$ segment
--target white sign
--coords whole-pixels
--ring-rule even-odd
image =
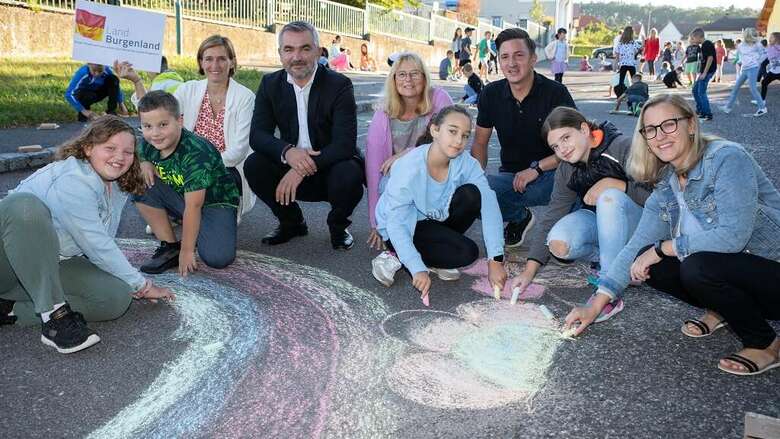
[[[154,72],[160,71],[165,21],[165,15],[136,9],[94,3],[83,0],[76,0],[73,53],[74,59],[91,63],[111,66],[115,60],[130,62],[136,70]]]

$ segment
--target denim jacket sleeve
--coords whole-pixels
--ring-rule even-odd
[[[104,271],[113,275],[127,283],[136,290],[141,288],[145,282],[144,277],[131,265],[116,244],[113,237],[108,234],[102,224],[98,210],[98,199],[101,195],[81,176],[69,175],[61,178],[51,189],[57,204],[57,208],[53,213],[90,261]]]
[[[599,279],[598,292],[609,295],[614,300],[621,297],[630,280],[630,268],[640,249],[659,240],[670,237],[670,229],[668,223],[662,220],[659,202],[659,193],[655,190],[646,201],[640,221],[632,237],[610,266],[608,273]]]
[[[711,157],[705,157],[703,165],[710,168],[714,189],[709,193],[705,193],[703,200],[696,200],[705,211],[706,221],[716,221],[714,227],[696,233],[683,235],[673,241],[679,259],[683,259],[692,254],[704,251],[723,253],[739,253],[746,247],[754,228],[758,206],[758,185],[754,162],[745,151],[739,148],[725,147],[720,149]]]

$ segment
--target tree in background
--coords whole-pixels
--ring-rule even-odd
[[[611,28],[604,23],[596,21],[590,24],[583,29],[571,40],[571,44],[577,46],[600,46],[611,45],[616,34],[620,33],[620,28]]]
[[[638,21],[646,25],[649,11],[652,21],[649,26],[660,29],[670,21],[677,23],[696,23],[703,24],[712,22],[727,15],[733,18],[757,18],[759,14],[758,10],[747,8],[737,8],[733,5],[728,8],[706,7],[687,9],[665,5],[659,6],[643,5],[612,1],[607,3],[581,3],[582,14],[595,16],[605,21],[607,25],[619,27]]]
[[[407,5],[413,8],[419,8],[422,4],[420,0],[371,0],[370,3],[374,5],[396,10],[402,10]],[[365,8],[367,0],[332,0],[338,3],[360,8]]]
[[[535,23],[541,24],[545,18],[545,14],[540,0],[533,0],[531,9],[529,12],[529,16]]]

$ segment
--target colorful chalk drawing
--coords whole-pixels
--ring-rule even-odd
[[[556,349],[561,342],[557,322],[549,320],[540,310],[540,306],[529,303],[520,303],[514,306],[503,300],[485,299],[458,306],[455,313],[423,310],[403,311],[392,315],[383,322],[384,332],[408,343],[408,352],[394,364],[387,377],[388,384],[394,392],[423,405],[445,409],[488,409],[512,403],[524,403],[529,406],[533,397],[546,382],[546,375]]]
[[[173,336],[184,348],[175,358],[162,366],[158,376],[132,402],[90,434],[89,438],[126,437],[161,438],[184,437],[345,437],[356,438],[392,437],[402,424],[410,407],[404,400],[442,409],[485,409],[513,403],[529,403],[546,381],[545,375],[560,342],[556,323],[543,315],[538,305],[527,303],[515,305],[491,299],[462,304],[453,313],[416,309],[392,314],[380,298],[322,270],[278,258],[241,251],[236,260],[228,269],[215,270],[204,267],[184,280],[173,272],[157,276],[155,281],[176,291],[177,299],[172,305],[181,321]],[[133,263],[139,264],[154,251],[155,242],[124,239],[118,242]],[[402,398],[387,398],[389,392]]]
[[[296,264],[286,260],[247,252],[240,252],[236,262],[224,271],[205,268],[184,280],[174,273],[157,276],[156,281],[177,291],[177,299],[173,304],[181,320],[175,338],[188,343],[186,350],[176,359],[164,365],[158,377],[137,399],[92,434],[90,438],[117,437],[168,438],[173,437],[375,437],[394,430],[390,407],[384,400],[384,371],[389,368],[401,347],[399,343],[382,336],[377,325],[389,312],[379,298],[321,270]],[[133,263],[138,264],[154,250],[151,241],[119,240],[121,246]]]

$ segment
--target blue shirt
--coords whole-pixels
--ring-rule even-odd
[[[448,78],[450,65],[451,65],[449,58],[445,58],[440,62],[439,69],[439,79],[445,80]]]
[[[65,93],[65,99],[78,113],[85,109],[82,104],[75,98],[76,91],[82,89],[91,90],[95,90],[103,86],[107,77],[115,75],[107,65],[101,74],[92,76],[86,64],[75,72]],[[120,103],[124,101],[124,96],[120,87],[116,99]]]
[[[496,196],[487,181],[484,171],[476,159],[466,152],[451,160],[449,164],[447,179],[442,182],[437,182],[429,175],[427,167],[427,156],[431,145],[422,145],[410,151],[394,163],[387,185],[380,198],[376,208],[377,230],[384,240],[390,240],[401,262],[413,275],[428,270],[413,243],[414,230],[418,221],[429,219],[437,221],[444,221],[448,218],[450,202],[455,191],[462,185],[473,184],[478,188],[481,196],[481,208],[482,232],[485,242],[487,256],[491,258],[503,254],[504,243],[502,218]]]

